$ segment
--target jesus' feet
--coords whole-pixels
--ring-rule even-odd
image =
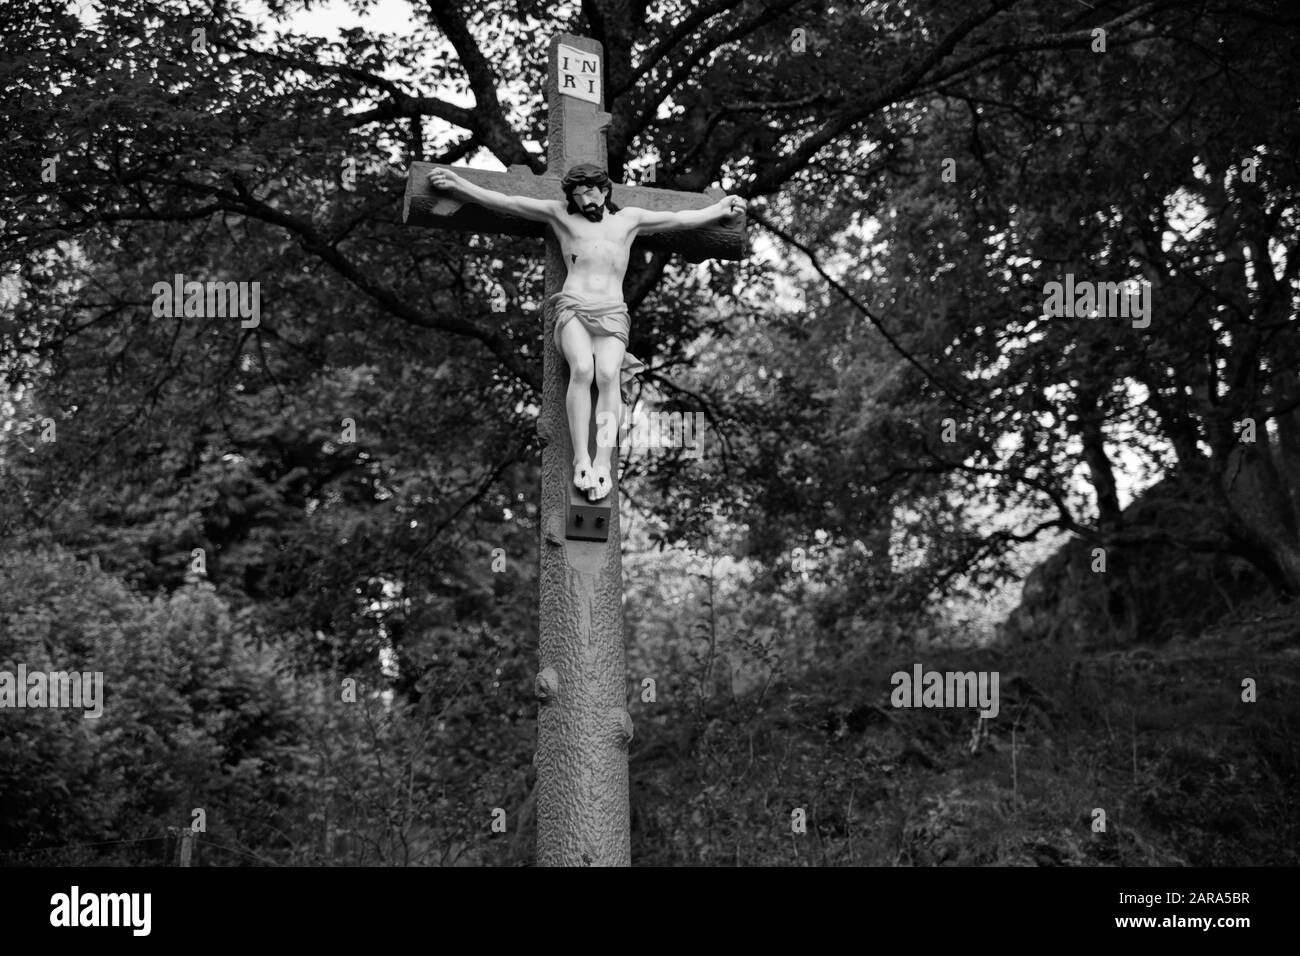
[[[581,491],[586,491],[594,486],[594,472],[591,464],[589,460],[574,460],[574,484],[577,489]]]
[[[606,497],[612,489],[612,480],[610,468],[604,465],[596,465],[592,471],[593,479],[587,493],[590,501],[595,502],[599,501]]]

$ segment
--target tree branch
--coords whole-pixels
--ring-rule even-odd
[[[780,4],[770,7],[765,5],[762,13],[720,35],[709,40],[685,58],[670,74],[668,78],[642,105],[628,122],[620,123],[616,120],[611,130],[611,147],[621,153],[627,142],[646,128],[661,103],[677,89],[704,58],[723,45],[746,36],[765,24],[776,19],[802,0],[785,0]]]
[[[251,195],[243,184],[236,181],[241,201],[255,218],[278,226],[298,236],[304,248],[318,256],[338,273],[393,315],[415,325],[475,339],[483,343],[504,366],[521,381],[540,392],[542,376],[534,366],[524,361],[508,338],[497,332],[488,331],[471,322],[452,316],[430,317],[413,307],[390,289],[373,280],[316,231],[311,222],[287,214],[270,206]]]
[[[262,59],[299,69],[311,75],[331,75],[380,89],[388,96],[389,100],[372,110],[348,116],[353,127],[384,119],[425,115],[432,115],[472,131],[477,120],[474,111],[434,97],[412,96],[406,92],[394,81],[369,71],[346,65],[325,63],[264,50],[249,49],[218,38],[212,42],[217,47],[251,58]]]
[[[1019,0],[995,0],[990,5],[962,21],[937,44],[916,64],[878,94],[864,101],[857,107],[828,120],[821,129],[804,140],[784,161],[774,164],[751,181],[747,195],[751,197],[776,191],[826,145],[878,110],[935,83],[950,82],[955,75],[991,58],[1015,53],[1089,45],[1092,41],[1092,28],[1072,32],[1040,35],[1019,43],[999,44],[981,49],[955,65],[945,73],[926,81],[927,73],[952,54],[958,44],[977,28],[1014,4]],[[1143,17],[1168,4],[1150,1],[1099,26],[1109,31]],[[1139,36],[1129,39],[1134,42],[1145,37]]]
[[[813,267],[827,282],[836,291],[871,322],[891,346],[944,394],[971,413],[976,413],[980,410],[962,396],[953,391],[940,381],[906,349],[898,341],[884,326],[880,319],[848,289],[827,273],[811,249],[780,228],[771,223],[762,215],[751,209],[748,213],[749,218],[755,221],[784,241],[803,252]]]
[[[656,65],[667,58],[670,51],[677,47],[699,25],[715,16],[741,4],[744,0],[716,0],[714,2],[697,9],[679,23],[667,36],[660,39],[641,59],[641,64],[632,71],[623,83],[612,89],[609,97],[611,101],[626,93]]]
[[[535,173],[542,173],[546,169],[543,160],[525,150],[521,137],[508,123],[497,95],[498,82],[490,64],[470,32],[461,5],[444,0],[429,0],[429,8],[436,22],[457,52],[476,102],[474,131],[482,143],[505,165],[526,165]]]

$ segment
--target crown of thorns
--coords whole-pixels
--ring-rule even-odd
[[[593,164],[578,164],[569,169],[562,181],[562,187],[567,197],[571,196],[572,192],[581,186],[593,186],[603,190],[612,188],[612,183],[606,171],[600,166]]]

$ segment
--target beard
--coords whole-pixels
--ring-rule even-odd
[[[598,222],[603,219],[604,211],[603,203],[601,206],[583,207],[579,207],[579,212],[591,222]]]

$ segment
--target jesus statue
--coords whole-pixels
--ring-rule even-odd
[[[561,182],[565,201],[513,196],[477,186],[447,169],[434,170],[427,179],[432,187],[462,201],[475,202],[493,211],[547,224],[561,247],[567,274],[561,291],[547,298],[545,308],[555,313],[555,340],[570,369],[566,408],[573,451],[574,484],[594,502],[604,499],[612,489],[612,445],[599,442],[594,462],[588,456],[588,436],[591,413],[590,387],[594,377],[598,392],[596,408],[598,422],[614,422],[617,436],[622,410],[621,387],[645,366],[626,352],[631,321],[621,288],[633,242],[639,234],[705,227],[745,211],[745,200],[731,195],[705,209],[668,212],[616,206],[612,201],[612,184],[605,169],[593,164],[578,164],[569,169]]]

